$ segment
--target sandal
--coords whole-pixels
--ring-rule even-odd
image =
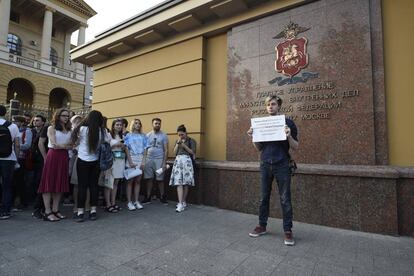
[[[117,205],[113,205],[113,207],[116,211],[120,211],[123,209]]]
[[[49,213],[47,214],[46,212],[43,218],[44,221],[53,222],[59,221],[61,220],[57,217],[55,218],[51,217],[56,215],[52,212],[53,213]]]
[[[111,213],[115,213],[119,211],[113,206],[108,206],[110,207],[106,207],[105,210],[106,211]]]
[[[57,218],[62,219],[66,219],[66,216],[63,215],[59,212],[61,211],[55,211],[57,212],[52,212],[52,214],[54,214]]]

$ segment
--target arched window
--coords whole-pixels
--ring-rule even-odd
[[[8,35],[7,44],[10,53],[15,54],[21,56],[22,50],[22,44],[21,39],[17,36],[13,34],[9,33]]]
[[[58,62],[58,56],[57,51],[53,48],[51,48],[50,51],[50,59],[52,63],[52,66],[57,66]]]

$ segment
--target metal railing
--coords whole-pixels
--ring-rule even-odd
[[[76,70],[69,70],[59,67],[50,65],[37,60],[21,56],[6,52],[0,50],[0,59],[6,60],[10,62],[18,64],[32,68],[42,71],[62,76],[67,78],[76,80],[81,81],[85,81],[85,66],[82,66],[83,70],[82,74],[77,73]],[[3,58],[7,56],[7,59]]]
[[[49,107],[29,104],[21,103],[18,106],[18,108],[11,108],[11,103],[0,103],[0,104],[5,106],[7,111],[6,116],[7,120],[12,120],[12,116],[19,115],[30,114],[32,117],[39,114],[50,120],[55,112],[59,108],[55,107]],[[72,111],[77,115],[86,116],[91,110],[91,106],[81,106],[83,107],[67,108]]]

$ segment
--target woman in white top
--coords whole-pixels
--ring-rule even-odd
[[[72,148],[71,137],[71,124],[69,120],[69,110],[65,109],[60,109],[55,112],[51,125],[48,127],[47,134],[49,140],[48,145],[49,150],[47,154],[43,170],[40,184],[38,192],[42,194],[45,210],[44,220],[53,222],[66,218],[58,211],[59,204],[62,194],[69,191],[69,163],[68,150]],[[53,203],[51,208],[51,199]]]
[[[103,127],[103,117],[100,111],[92,110],[88,115],[74,131],[72,137],[75,144],[78,145],[78,157],[76,166],[78,179],[78,209],[75,221],[83,223],[87,190],[89,187],[90,197],[90,202],[91,208],[89,218],[91,220],[96,220],[97,216],[98,194],[98,183],[100,170],[99,165],[99,146],[105,139],[105,131]]]

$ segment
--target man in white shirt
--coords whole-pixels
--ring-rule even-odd
[[[0,105],[0,174],[2,186],[2,206],[0,212],[0,219],[6,219],[10,218],[10,214],[12,202],[12,182],[15,165],[17,160],[16,156],[20,155],[19,154],[19,142],[18,138],[19,130],[17,126],[7,121],[5,117],[7,111],[5,106]],[[7,125],[7,129],[5,128]]]

